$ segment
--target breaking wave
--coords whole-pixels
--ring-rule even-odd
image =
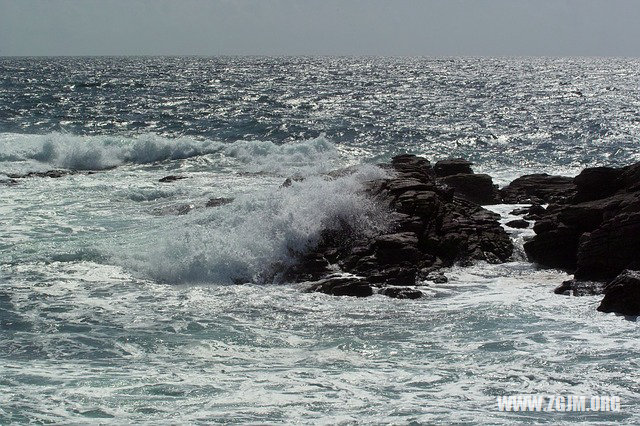
[[[238,197],[229,205],[189,215],[172,222],[170,229],[162,229],[160,235],[149,236],[144,246],[131,248],[124,257],[119,253],[121,263],[155,280],[173,283],[212,283],[261,282],[271,266],[278,264],[291,264],[297,256],[317,244],[321,231],[325,229],[339,229],[345,223],[355,232],[362,234],[373,234],[384,229],[386,212],[363,193],[362,186],[363,182],[383,177],[387,172],[372,165],[358,167],[353,174],[333,179],[316,175],[285,188],[280,187]]]
[[[149,164],[171,160],[181,160],[205,155],[214,154],[241,164],[251,164],[248,171],[265,172],[279,172],[297,165],[307,165],[311,162],[321,163],[335,156],[337,152],[335,146],[325,138],[321,137],[288,144],[277,144],[270,141],[247,141],[241,140],[231,143],[185,137],[175,138],[166,138],[151,133],[131,138],[111,136],[82,136],[59,133],[39,135],[4,133],[0,135],[0,162],[35,162],[53,167],[77,170],[103,170],[126,164]]]

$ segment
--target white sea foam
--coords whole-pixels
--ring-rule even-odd
[[[285,188],[271,188],[257,193],[241,195],[231,204],[214,209],[193,213],[180,219],[172,220],[171,224],[161,230],[161,235],[149,237],[144,248],[137,246],[124,255],[117,255],[121,262],[156,280],[174,283],[195,282],[228,283],[240,281],[260,282],[271,266],[277,263],[288,263],[317,243],[320,232],[324,229],[337,229],[346,222],[355,233],[367,233],[376,232],[384,226],[384,210],[362,193],[362,182],[384,176],[385,172],[374,166],[363,166],[351,175],[333,179],[315,175]]]
[[[248,171],[278,173],[296,166],[308,166],[312,162],[316,170],[338,154],[334,145],[324,137],[315,138],[293,143],[279,145],[270,141],[239,141],[228,143],[184,137],[172,139],[152,134],[146,134],[130,138],[110,136],[80,136],[61,133],[52,133],[43,135],[0,133],[0,163],[24,162],[37,163],[54,167],[79,170],[102,170],[126,164],[148,164],[170,160],[179,160],[211,154],[217,154],[221,160],[228,160],[247,166]]]

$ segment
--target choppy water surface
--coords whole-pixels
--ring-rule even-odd
[[[312,244],[319,230],[345,217],[366,231],[384,224],[384,212],[359,195],[360,182],[385,174],[373,164],[407,150],[435,159],[452,155],[473,158],[477,170],[491,172],[501,184],[526,170],[573,173],[590,164],[623,164],[639,160],[640,90],[637,59],[147,58],[0,58],[0,423],[175,422],[431,423],[436,422],[636,422],[640,420],[637,323],[595,311],[599,297],[569,298],[550,293],[567,276],[558,270],[536,270],[517,254],[511,264],[452,269],[448,284],[432,284],[425,299],[405,301],[376,296],[364,300],[303,293],[299,283],[263,284],[265,268]],[[623,401],[620,413],[498,413],[495,396],[516,393],[619,395]],[[60,179],[30,178],[9,186],[6,174],[55,169],[83,170]],[[346,165],[357,166],[357,174],[328,181],[321,174]],[[231,204],[206,209],[208,199],[234,197]],[[288,188],[279,188],[285,176],[306,176]],[[170,173],[189,177],[171,184],[157,181]],[[497,207],[506,222],[511,207]],[[516,244],[531,230],[514,232]],[[171,215],[186,205],[191,209],[187,215]]]

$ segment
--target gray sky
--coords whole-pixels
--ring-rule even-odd
[[[0,0],[0,55],[154,55],[158,54],[203,55],[231,54],[284,55],[322,54],[353,55],[551,55],[640,56],[640,0],[174,0]]]

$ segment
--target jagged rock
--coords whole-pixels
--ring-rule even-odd
[[[420,290],[404,287],[389,287],[381,289],[379,293],[392,298],[403,299],[417,299],[423,296],[423,294]]]
[[[640,271],[625,270],[613,280],[604,287],[603,291],[605,295],[601,303],[596,310],[608,313],[613,312],[625,315],[634,316],[640,315]]]
[[[443,177],[458,174],[473,174],[471,167],[472,163],[464,159],[460,158],[455,158],[451,159],[441,160],[435,163],[434,170],[436,177]]]
[[[168,175],[170,176],[166,176],[158,180],[158,182],[165,183],[175,182],[175,181],[184,179],[188,178],[186,176],[174,175]]]
[[[548,208],[534,226],[535,237],[524,245],[525,250],[529,257],[543,266],[558,267],[574,272],[577,280],[610,280],[626,268],[632,268],[640,264],[640,165],[636,164],[631,166],[615,169],[602,167],[587,169],[575,178],[577,191],[574,195]]]
[[[454,196],[456,190],[438,182],[430,162],[423,158],[411,155],[403,155],[392,158],[391,165],[385,166],[393,174],[389,178],[372,181],[366,185],[365,192],[378,202],[389,209],[388,231],[376,236],[362,236],[355,234],[348,228],[322,232],[319,244],[311,252],[301,256],[295,265],[290,265],[279,271],[276,264],[274,275],[286,281],[310,281],[321,280],[312,285],[312,291],[320,291],[330,294],[368,293],[365,287],[378,286],[381,294],[410,296],[398,290],[389,290],[396,287],[409,287],[415,285],[418,275],[437,274],[438,269],[458,263],[465,264],[480,260],[496,263],[508,260],[513,250],[511,239],[498,222],[499,216],[470,201]],[[357,275],[359,278],[323,281],[329,278],[337,270]],[[445,282],[447,278],[441,275],[435,280]]]
[[[553,291],[558,294],[578,296],[595,295],[602,294],[604,284],[602,282],[594,281],[582,281],[574,279],[565,281]]]
[[[367,297],[373,295],[373,289],[367,282],[360,278],[342,277],[331,277],[317,281],[308,288],[306,292],[320,292],[336,296],[344,296]]]
[[[576,186],[572,177],[554,176],[546,174],[532,174],[522,176],[516,179],[504,188],[500,190],[500,195],[504,203],[534,203],[539,204],[556,203],[571,199],[576,193]]]
[[[577,252],[577,269],[575,273],[576,278],[587,279],[609,279],[615,276],[625,269],[640,267],[640,212],[634,213],[622,213],[615,216],[593,231],[582,235]]]
[[[375,242],[376,256],[380,261],[386,264],[392,264],[406,261],[415,262],[420,255],[418,248],[418,238],[416,234],[411,232],[402,232],[400,233],[383,235],[376,238]]]
[[[512,228],[521,229],[525,229],[529,227],[529,222],[523,219],[516,219],[505,223],[505,225]]]
[[[442,273],[431,273],[426,276],[425,281],[429,281],[434,283],[437,284],[443,284],[448,282],[448,278]]]
[[[456,174],[440,178],[439,182],[443,183],[455,190],[455,195],[472,202],[483,205],[494,204],[498,203],[500,198],[497,186],[493,184],[492,178],[488,175],[484,174]]]
[[[15,174],[11,173],[6,175],[12,179],[17,179],[37,177],[60,178],[64,176],[77,174],[79,172],[75,170],[52,170],[44,172],[29,172],[25,174]]]
[[[542,206],[538,204],[534,204],[529,207],[514,209],[510,214],[521,216],[526,220],[538,220],[546,213],[546,209]]]
[[[574,182],[577,188],[577,192],[574,201],[587,201],[599,199],[613,195],[617,190],[621,188],[622,184],[619,180],[622,174],[622,170],[609,167],[585,168],[579,175],[574,178]]]

